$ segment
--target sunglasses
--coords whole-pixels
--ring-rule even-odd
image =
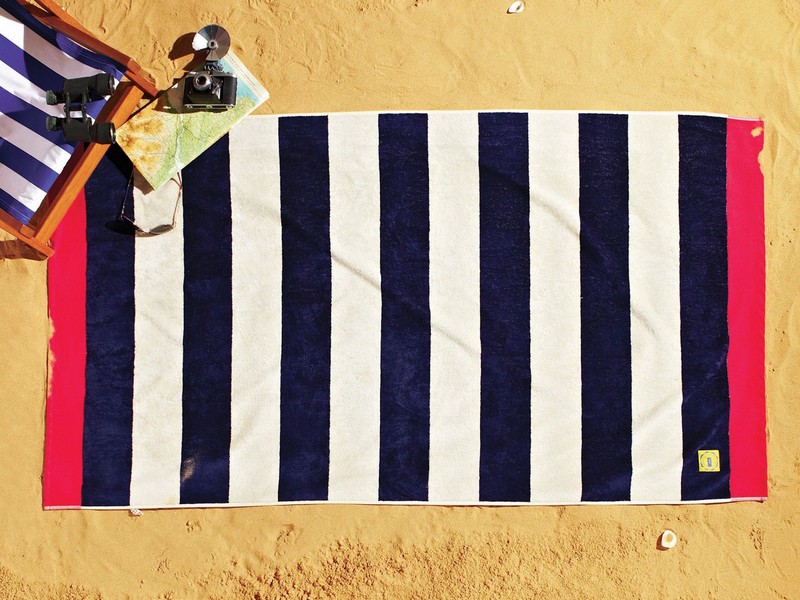
[[[125,206],[133,180],[133,172],[131,172],[127,187],[122,199],[119,210],[115,220],[107,224],[110,229],[118,233],[140,237],[151,237],[163,234],[173,230],[176,225],[177,210],[182,196],[182,179],[180,171],[177,175],[178,195],[173,213],[171,224],[162,224],[147,230],[140,227],[129,217],[125,213]]]

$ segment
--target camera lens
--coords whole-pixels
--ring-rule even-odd
[[[195,90],[201,91],[205,91],[211,88],[212,84],[211,78],[206,74],[199,74],[194,77],[193,82],[193,86]]]

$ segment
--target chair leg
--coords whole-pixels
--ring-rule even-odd
[[[13,235],[17,239],[0,241],[0,258],[28,258],[38,260],[44,260],[53,254],[53,248],[46,243],[35,238],[31,229],[23,225],[18,221],[4,212],[0,210],[0,228]]]

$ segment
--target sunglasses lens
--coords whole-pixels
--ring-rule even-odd
[[[157,226],[149,231],[150,234],[157,235],[169,232],[173,229],[173,225],[169,224],[164,224],[166,225],[161,225]]]
[[[116,219],[105,224],[107,228],[116,233],[127,235],[136,235],[138,228],[133,223],[126,219]]]

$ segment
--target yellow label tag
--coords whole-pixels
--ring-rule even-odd
[[[720,472],[720,459],[719,450],[698,450],[699,468],[699,472]]]

